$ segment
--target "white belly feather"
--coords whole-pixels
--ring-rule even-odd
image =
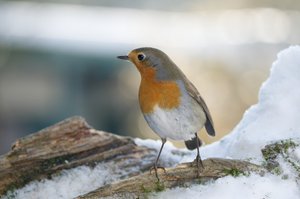
[[[187,96],[183,96],[185,97],[181,97],[181,104],[178,108],[168,110],[162,109],[157,105],[154,107],[154,111],[150,114],[144,114],[145,119],[148,123],[152,130],[156,133],[162,138],[170,138],[174,140],[188,140],[194,137],[195,133],[199,131],[204,125],[206,121],[206,116],[199,104],[191,98]]]

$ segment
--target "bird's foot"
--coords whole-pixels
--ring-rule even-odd
[[[197,168],[197,177],[200,177],[200,173],[203,171],[204,167],[203,163],[199,155],[197,155],[194,161],[195,164],[196,162]]]
[[[165,173],[166,173],[166,169],[164,167],[160,167],[160,166],[155,165],[151,167],[150,170],[150,174],[152,174],[153,169],[155,171],[155,175],[158,181],[160,181],[159,177],[158,176],[158,171],[157,173],[158,169],[162,169],[164,172]]]

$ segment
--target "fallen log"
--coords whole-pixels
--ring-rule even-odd
[[[246,175],[252,171],[260,173],[265,170],[261,167],[245,161],[226,159],[208,159],[203,161],[204,167],[200,177],[197,177],[196,166],[192,163],[187,163],[181,164],[174,168],[167,168],[165,173],[160,171],[159,174],[161,181],[157,182],[154,174],[150,174],[149,170],[155,160],[157,154],[156,150],[141,146],[136,145],[133,138],[119,136],[101,131],[96,130],[89,126],[83,118],[79,117],[72,117],[38,132],[17,140],[13,145],[11,151],[0,157],[0,196],[9,191],[22,187],[31,181],[49,178],[54,174],[58,174],[63,170],[70,169],[78,166],[85,165],[93,167],[99,163],[103,163],[109,165],[114,165],[116,169],[114,172],[120,176],[120,180],[111,183],[79,197],[80,198],[97,198],[110,196],[125,197],[144,197],[148,192],[159,191],[178,186],[186,186],[190,184],[203,182],[229,175]]]
[[[107,197],[120,198],[147,198],[148,193],[162,191],[169,188],[188,186],[192,184],[198,184],[202,183],[222,177],[229,175],[237,176],[242,175],[249,175],[250,172],[254,172],[262,174],[266,171],[262,167],[245,161],[226,159],[211,158],[203,161],[204,168],[199,177],[197,175],[197,166],[193,163],[184,163],[179,165],[174,168],[169,168],[165,170],[167,171],[160,170],[159,175],[160,180],[158,181],[153,173],[148,172],[123,180],[104,186],[100,188],[82,196],[78,197],[78,199],[82,199],[103,198]]]
[[[119,136],[101,131],[98,131],[90,127],[84,119],[80,117],[72,117],[52,126],[38,132],[17,140],[13,145],[11,151],[0,157],[0,196],[4,194],[9,190],[19,188],[34,180],[39,180],[45,178],[51,178],[51,175],[64,169],[68,169],[83,165],[93,166],[98,162],[112,162],[120,168],[125,168],[132,165],[126,163],[121,159],[125,159],[139,167],[140,173],[148,169],[152,166],[139,160],[146,157],[154,160],[156,154],[155,150],[144,147],[137,146],[134,142],[132,138]],[[135,175],[138,173],[129,173],[129,175]]]

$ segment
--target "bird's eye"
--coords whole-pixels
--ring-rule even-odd
[[[142,54],[138,54],[137,57],[139,61],[143,61],[144,60],[146,56],[145,55],[141,53]]]

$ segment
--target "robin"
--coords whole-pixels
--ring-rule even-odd
[[[141,81],[139,89],[139,101],[140,107],[145,119],[152,130],[159,135],[162,141],[162,144],[153,168],[155,171],[155,175],[159,181],[157,170],[159,168],[165,169],[162,167],[158,167],[159,158],[167,138],[175,140],[184,140],[186,147],[190,150],[197,149],[197,155],[195,161],[197,165],[198,176],[204,167],[200,156],[199,149],[201,142],[197,134],[205,125],[207,133],[212,136],[215,136],[215,132],[213,122],[210,113],[206,104],[194,85],[189,81],[183,73],[171,59],[162,51],[154,48],[145,47],[132,50],[127,56],[118,56],[119,59],[128,60],[133,63],[141,74]]]

